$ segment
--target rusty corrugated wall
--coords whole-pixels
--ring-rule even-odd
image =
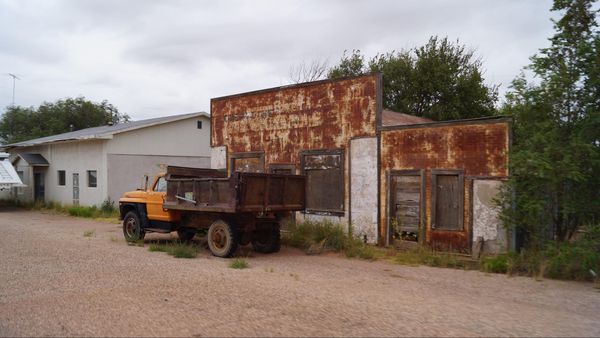
[[[211,146],[227,146],[228,153],[235,153],[261,151],[265,151],[265,164],[278,163],[299,163],[298,155],[300,150],[327,149],[346,148],[349,138],[365,136],[374,136],[376,132],[378,74],[340,80],[329,80],[270,89],[218,98],[211,99]]]
[[[271,164],[293,164],[300,173],[300,152],[310,150],[326,150],[339,149],[343,151],[344,157],[345,214],[348,214],[349,169],[347,151],[350,139],[360,137],[376,137],[377,125],[381,115],[381,77],[378,73],[364,76],[335,80],[327,80],[269,89],[211,99],[211,146],[216,147],[226,146],[227,150],[226,166],[230,167],[232,154],[255,152],[263,152],[265,172]]]
[[[425,231],[425,239],[432,247],[442,250],[470,252],[470,235],[469,228],[471,211],[470,194],[471,177],[493,177],[502,178],[508,176],[508,157],[510,142],[510,120],[506,118],[489,118],[448,122],[441,122],[414,126],[386,127],[382,129],[380,140],[380,205],[381,211],[379,224],[380,244],[388,240],[390,221],[389,209],[388,172],[395,170],[424,170],[424,198],[421,206]],[[432,170],[461,170],[464,175],[463,226],[462,231],[431,229]]]

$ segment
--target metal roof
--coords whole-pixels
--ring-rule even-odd
[[[407,125],[416,124],[420,124],[425,123],[434,122],[430,119],[393,111],[385,109],[382,113],[382,122],[383,126]]]
[[[21,186],[22,182],[19,177],[17,173],[11,163],[7,160],[0,160],[0,190],[7,189],[14,186]]]
[[[110,126],[102,126],[83,129],[71,132],[44,137],[20,142],[9,144],[2,146],[4,149],[19,147],[35,146],[38,145],[63,141],[76,140],[99,139],[110,139],[114,135],[120,133],[167,123],[178,121],[184,119],[203,116],[209,118],[208,114],[204,112],[193,113],[155,118],[143,120],[126,122]]]
[[[31,166],[49,166],[49,162],[40,154],[30,153],[21,153],[17,155],[28,163]],[[14,164],[15,160],[13,160]]]

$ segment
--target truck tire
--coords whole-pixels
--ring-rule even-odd
[[[211,252],[214,256],[225,258],[229,257],[236,251],[238,244],[238,236],[237,229],[230,224],[222,220],[217,220],[211,224],[208,231],[207,238],[208,245]]]
[[[195,229],[183,228],[177,230],[178,237],[181,242],[188,242],[192,240],[196,234],[196,230]]]
[[[144,229],[142,229],[140,219],[138,215],[135,211],[128,211],[123,219],[123,233],[126,241],[131,242],[139,241],[144,239],[145,233]]]
[[[253,248],[256,252],[265,253],[270,253],[279,252],[281,245],[281,239],[279,225],[275,224],[268,228],[261,231],[257,232],[252,240],[252,244]]]

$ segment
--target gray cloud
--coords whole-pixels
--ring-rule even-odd
[[[0,0],[0,73],[18,73],[23,79],[17,82],[17,105],[34,105],[64,97],[82,95],[97,101],[106,99],[135,118],[208,110],[211,97],[287,84],[290,66],[315,59],[337,62],[345,49],[360,49],[368,55],[422,45],[432,35],[447,36],[475,49],[484,62],[486,79],[491,83],[502,84],[502,92],[538,49],[545,46],[552,33],[549,9],[552,1],[479,1],[475,0],[383,1],[326,0],[322,1],[132,1],[98,0],[32,1]],[[10,77],[0,77],[0,108],[10,104],[12,88]]]

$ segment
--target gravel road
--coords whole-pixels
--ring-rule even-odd
[[[480,272],[424,267],[409,267],[380,262],[352,260],[334,255],[308,256],[295,249],[283,248],[279,254],[263,255],[247,252],[250,269],[235,270],[228,267],[228,260],[212,257],[206,249],[196,259],[176,259],[161,252],[149,252],[147,248],[125,245],[119,225],[45,213],[0,209],[0,336],[496,336],[600,336],[600,292],[590,284],[484,274]],[[152,235],[146,238],[146,244],[166,235]],[[84,237],[84,232],[94,230],[93,237]]]

